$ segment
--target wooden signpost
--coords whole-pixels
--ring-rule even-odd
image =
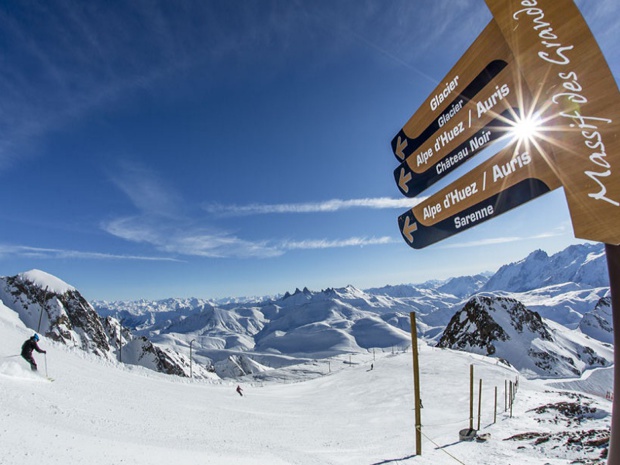
[[[547,161],[552,149],[545,142],[538,147],[510,145],[454,182],[399,217],[399,226],[404,239],[411,247],[420,249],[484,222],[539,196],[557,188],[561,185]]]
[[[536,106],[548,130],[544,134],[558,148],[550,161],[564,188],[576,237],[616,245],[620,244],[620,95],[614,78],[596,42],[573,0],[516,1],[485,0],[488,5],[508,44],[515,52],[515,59],[532,94],[537,97]]]
[[[394,176],[401,193],[408,197],[414,197],[464,163],[502,136],[507,137],[511,122],[521,116],[521,108],[529,106],[532,101],[528,93],[519,91],[522,87],[520,72],[510,65],[501,70],[483,89],[469,99],[461,97],[452,105],[450,110],[440,116],[442,124],[436,132],[422,144],[395,169]],[[452,115],[448,121],[444,122],[447,115]]]
[[[605,243],[610,277],[615,340],[620,340],[620,171],[620,94],[614,78],[589,28],[572,0],[485,0],[494,18],[448,74],[393,139],[391,145],[399,164],[394,173],[395,182],[403,196],[414,197],[491,144],[528,115],[536,114],[541,123],[536,135],[528,140],[515,141],[489,159],[399,217],[399,228],[406,243],[414,248],[422,248],[486,221],[558,187],[564,188],[576,237]],[[614,404],[608,464],[620,463],[620,408]],[[620,380],[620,357],[619,353],[615,361],[615,378]],[[614,397],[620,396],[619,381],[614,387]]]
[[[450,119],[460,112],[463,106],[501,72],[513,60],[513,56],[498,26],[492,21],[484,30],[443,80],[393,139],[391,144],[395,156],[401,162],[411,155],[425,142],[429,139],[448,123]]]
[[[557,148],[549,161],[564,188],[574,231],[576,237],[605,243],[609,271],[615,341],[620,341],[620,222],[620,94],[614,78],[591,32],[572,0],[525,0],[519,1],[485,0],[511,49],[515,52],[515,59],[525,78],[525,83],[537,98],[536,107],[549,130],[548,137]],[[608,465],[620,463],[620,407],[614,402],[613,407]],[[620,394],[620,353],[614,351],[614,395]]]
[[[399,218],[401,232],[407,243],[416,248],[424,247],[490,218],[560,186],[564,187],[576,237],[616,245],[620,243],[620,95],[614,79],[596,42],[572,0],[485,0],[495,17],[418,110],[392,140],[392,149],[400,164],[394,172],[398,189],[407,196],[415,196],[476,153],[479,146],[486,146],[498,136],[500,126],[505,133],[515,118],[536,112],[542,122],[539,136],[525,152],[508,147],[487,162]],[[511,173],[505,175],[506,182],[485,183],[496,170],[495,166],[507,166]],[[484,213],[478,206],[488,206],[491,198],[509,200]],[[459,198],[453,202],[447,195],[455,190]],[[464,213],[466,217],[464,226],[455,216]],[[529,194],[525,190],[526,183],[534,188]],[[471,208],[480,213],[471,218]]]

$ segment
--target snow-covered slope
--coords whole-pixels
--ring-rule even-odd
[[[572,329],[577,328],[584,315],[594,309],[598,301],[609,294],[609,287],[599,287],[593,288],[570,282],[558,285],[552,285],[524,292],[504,292],[500,291],[480,293],[485,295],[510,297],[520,301],[530,309],[537,312],[543,317],[559,323]]]
[[[336,357],[306,366],[307,375],[321,375],[305,382],[302,368],[288,375],[282,370],[280,383],[196,380],[167,376],[136,366],[127,366],[89,354],[44,337],[40,343],[46,351],[49,371],[54,383],[31,373],[24,361],[14,356],[30,333],[16,313],[0,303],[0,429],[2,436],[0,463],[10,465],[73,464],[104,465],[126,463],[134,465],[168,465],[172,463],[256,465],[302,465],[415,464],[451,465],[458,462],[479,465],[516,464],[523,465],[593,463],[604,453],[609,432],[611,402],[591,394],[568,392],[540,380],[530,381],[520,377],[511,415],[504,405],[506,383],[518,380],[517,372],[482,356],[420,345],[420,378],[422,402],[422,457],[415,456],[413,381],[411,373],[411,353],[369,352]],[[469,365],[474,367],[478,400],[478,380],[482,380],[480,433],[491,435],[486,442],[458,442],[458,430],[469,427]],[[609,389],[610,377],[590,376],[582,384],[590,390],[602,393]],[[498,388],[498,412],[494,423],[494,390]],[[245,393],[243,398],[234,391],[239,382]],[[571,390],[582,381],[571,380]],[[477,429],[478,410],[472,422]]]
[[[198,363],[208,367],[214,367],[219,376],[238,376],[244,374],[262,372],[264,364],[274,368],[305,362],[308,358],[327,357],[345,353],[355,353],[372,348],[384,348],[410,345],[408,314],[388,313],[391,303],[384,298],[372,296],[350,286],[342,289],[329,289],[318,293],[300,289],[274,302],[257,302],[250,304],[233,304],[222,307],[203,306],[188,316],[179,316],[165,327],[157,326],[155,330],[143,326],[142,332],[159,344],[174,343],[187,350],[190,342],[194,339],[195,358]],[[379,313],[370,310],[380,308]]]
[[[257,350],[268,351],[297,355],[318,356],[335,355],[339,353],[359,352],[360,350],[375,347],[383,348],[410,344],[410,335],[402,330],[391,325],[378,315],[359,309],[354,305],[343,302],[336,297],[332,299],[309,300],[302,305],[282,307],[277,315],[256,336]],[[358,301],[359,296],[355,296],[354,301]]]

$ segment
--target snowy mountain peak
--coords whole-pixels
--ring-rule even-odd
[[[611,350],[603,346],[600,342],[586,339],[558,324],[541,318],[539,314],[528,309],[520,302],[512,298],[477,296],[469,300],[463,308],[452,317],[437,346],[493,356],[509,362],[523,374],[532,377],[563,377],[579,375],[587,369],[599,366],[608,366],[611,362],[613,355]]]
[[[77,346],[87,351],[105,357],[111,357],[111,350],[107,336],[98,315],[94,309],[76,289],[50,274],[37,270],[34,270],[11,277],[0,277],[0,299],[10,308],[18,313],[22,321],[29,327],[56,341],[72,346]]]
[[[297,305],[307,301],[311,300],[313,296],[313,292],[312,292],[306,287],[304,287],[303,290],[296,288],[293,294],[292,294],[287,291],[284,295],[281,300],[282,302],[286,302],[287,305]]]
[[[551,256],[541,250],[534,251],[521,261],[502,266],[488,281],[480,290],[484,291],[496,291],[523,292],[548,286],[570,282],[596,287],[604,287],[609,286],[605,253],[603,244],[591,244],[586,243],[571,246],[566,249]]]
[[[324,297],[332,298],[349,299],[370,299],[369,294],[351,285],[347,285],[346,287],[340,288],[328,288],[322,291],[321,294]]]
[[[282,298],[282,300],[287,299],[291,297],[300,295],[300,294],[308,296],[312,294],[312,292],[306,287],[304,287],[302,291],[298,288],[296,288],[292,295],[289,291],[287,291]]]
[[[465,276],[453,278],[446,281],[447,282],[436,289],[440,292],[463,298],[474,294],[487,282],[489,278],[481,274],[473,276]]]
[[[446,347],[457,348],[492,356],[497,352],[496,344],[513,340],[521,335],[529,339],[538,338],[547,341],[552,339],[539,314],[529,310],[516,300],[508,298],[496,297],[476,296],[468,301],[461,311],[457,312],[453,317],[446,328],[438,344],[439,347]]]
[[[305,287],[301,291],[298,287],[293,294],[286,292],[280,301],[289,305],[293,304],[298,305],[312,301],[321,301],[335,299],[369,299],[372,297],[363,291],[351,285],[347,285],[346,287],[340,288],[328,288],[318,292],[312,291]]]
[[[76,289],[53,275],[37,269],[18,274],[17,277],[22,281],[31,283],[38,287],[51,293],[61,295],[69,291],[75,291]]]
[[[549,257],[549,255],[544,251],[540,249],[537,249],[529,254],[524,261],[546,261]]]

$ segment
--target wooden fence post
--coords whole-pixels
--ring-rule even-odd
[[[469,430],[473,429],[473,408],[474,386],[474,367],[472,363],[470,366],[470,405],[469,426]]]
[[[479,392],[478,411],[478,418],[477,429],[480,430],[481,422],[481,414],[482,394],[482,379],[480,379],[479,382]]]
[[[494,409],[494,419],[493,423],[495,424],[496,423],[497,413],[497,386],[495,386],[495,392]]]
[[[420,388],[419,363],[418,357],[417,334],[417,330],[415,316],[415,312],[410,312],[411,333],[412,343],[413,365],[414,389],[415,420],[416,438],[416,455],[421,455],[422,451],[421,436],[421,411]]]

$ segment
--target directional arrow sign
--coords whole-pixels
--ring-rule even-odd
[[[454,103],[447,112],[440,117],[440,129],[409,156],[394,172],[394,176],[401,193],[408,197],[414,197],[421,192],[481,151],[498,138],[505,136],[510,123],[527,111],[531,104],[529,89],[522,90],[520,73],[513,64],[507,66],[470,100],[461,99]]]
[[[564,187],[576,237],[616,245],[620,244],[620,94],[614,78],[597,44],[580,12],[572,0],[524,0],[520,1],[486,0],[506,41],[514,52],[516,62],[533,94],[537,96],[544,124],[552,129],[548,134],[565,150],[556,151],[551,161]]]
[[[548,162],[551,150],[550,146],[545,144],[523,148],[517,143],[506,148],[453,183],[400,216],[398,220],[402,236],[411,247],[420,249],[495,217],[532,199],[557,188],[561,185]]]
[[[414,152],[443,126],[442,121],[448,119],[460,101],[467,102],[482,89],[512,61],[512,53],[497,25],[492,20],[475,41],[415,114],[410,119],[392,141],[392,148],[397,159],[402,162]]]

